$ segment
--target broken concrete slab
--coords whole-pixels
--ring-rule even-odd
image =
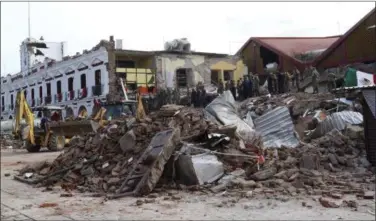
[[[231,180],[231,184],[237,186],[241,187],[243,189],[247,189],[256,187],[256,182],[252,180],[245,180],[242,178],[239,177],[233,180]]]
[[[271,177],[273,177],[277,172],[277,168],[275,167],[270,167],[272,168],[268,168],[264,170],[259,171],[250,176],[250,179],[257,180],[255,181],[260,181],[268,179]]]
[[[217,180],[222,176],[224,172],[223,163],[221,163],[215,155],[207,153],[203,153],[205,154],[201,154],[190,156],[192,155],[186,154],[180,155],[176,163],[176,172],[179,180],[182,184],[187,185],[202,185],[206,183],[211,183]]]
[[[132,190],[131,185],[135,187],[132,191],[136,195],[145,195],[151,192],[154,188],[162,174],[164,169],[164,166],[170,158],[172,154],[176,147],[178,141],[180,137],[180,130],[177,128],[159,132],[155,135],[151,141],[148,148],[144,152],[135,166],[132,172],[128,176],[122,186],[119,188],[117,193],[120,194],[123,192],[123,188],[128,184]],[[138,175],[137,169],[140,167],[145,167],[145,166],[149,168],[143,170],[145,171],[140,178],[137,184],[135,186],[133,177]]]
[[[329,198],[321,197],[320,196],[319,201],[324,207],[329,208],[338,208],[342,205],[343,201],[341,200],[334,200]]]
[[[120,146],[123,151],[123,152],[127,152],[134,148],[134,147],[136,144],[136,137],[133,130],[129,130],[125,135],[120,138],[119,142]]]
[[[366,199],[374,199],[375,197],[375,191],[365,191],[363,195],[363,198]]]

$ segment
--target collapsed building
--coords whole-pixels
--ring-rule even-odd
[[[128,92],[138,90],[142,93],[147,93],[154,92],[159,89],[188,89],[193,87],[200,82],[207,86],[212,85],[216,85],[220,79],[225,80],[237,80],[246,73],[245,67],[238,57],[225,54],[221,54],[191,51],[190,47],[179,46],[177,41],[173,43],[176,45],[164,45],[167,50],[161,51],[146,51],[126,50],[116,46],[112,35],[110,41],[106,42],[106,47],[109,54],[109,60],[108,64],[110,92],[112,98],[116,99],[113,95],[119,94],[120,97],[122,95],[117,92],[121,91],[121,86],[119,83],[119,78],[123,78],[124,82],[126,83]]]
[[[216,85],[220,79],[225,80],[237,80],[246,73],[243,64],[236,57],[225,54],[218,54],[212,53],[174,50],[166,51],[134,51],[119,49],[115,49],[114,54],[116,58],[114,62],[116,69],[112,75],[110,74],[112,79],[109,81],[117,85],[113,87],[114,91],[118,91],[119,87],[117,79],[120,77],[124,78],[129,90],[134,90],[138,88],[144,88],[144,92],[151,91],[155,89],[186,89],[194,87],[199,81],[206,85]]]

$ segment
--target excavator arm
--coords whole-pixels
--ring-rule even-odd
[[[93,119],[93,120],[98,121],[99,121],[99,125],[102,126],[103,126],[106,121],[104,118],[105,114],[107,110],[103,107],[101,107],[99,111],[96,114]]]
[[[35,145],[34,130],[34,117],[32,112],[26,100],[25,95],[23,90],[22,90],[17,93],[16,99],[15,120],[15,125],[13,133],[17,136],[21,136],[20,126],[21,124],[21,120],[24,118],[26,122],[29,127],[29,129],[27,133],[27,138],[30,142],[31,144]]]

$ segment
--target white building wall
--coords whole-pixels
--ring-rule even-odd
[[[32,53],[29,53],[27,45],[28,41],[29,43],[28,39],[24,40],[22,43],[20,47],[20,57],[21,71],[25,71],[39,62],[44,62],[46,58],[48,58],[53,59],[57,61],[61,61],[63,58],[66,46],[63,42],[52,42],[38,41],[35,39],[31,38],[30,42],[41,42],[46,44],[47,48],[40,48],[32,47],[32,51],[36,52],[36,49],[40,50],[44,55],[45,56],[36,56]],[[30,65],[29,67],[29,63],[30,61]]]
[[[34,88],[34,99],[40,98],[44,103],[44,99],[47,95],[46,79],[53,78],[53,79],[47,83],[51,83],[51,92],[52,104],[67,107],[71,107],[74,111],[75,115],[77,115],[79,110],[78,110],[81,105],[85,106],[90,115],[93,103],[92,88],[95,82],[95,70],[101,70],[102,95],[97,98],[104,99],[109,90],[108,89],[108,73],[105,65],[108,61],[108,53],[103,46],[99,49],[68,60],[59,62],[48,68],[46,62],[33,67],[33,69],[42,65],[44,65],[46,69],[37,70],[39,71],[28,76],[26,71],[15,74],[1,79],[1,91],[1,96],[5,96],[5,111],[1,111],[1,115],[4,119],[8,119],[15,112],[9,108],[11,101],[11,93],[14,97],[13,102],[15,103],[17,91],[15,90],[27,86],[27,100],[31,106],[31,88]],[[77,99],[78,91],[81,85],[80,78],[82,72],[86,74],[87,97],[82,99]],[[73,89],[75,92],[75,100],[65,100],[65,93],[68,92],[68,78],[74,77]],[[56,81],[61,80],[61,87],[63,95],[62,97],[63,101],[54,103],[54,97],[57,93]],[[76,70],[82,65],[86,65],[90,68],[82,71]],[[26,77],[12,81],[10,79],[20,74]],[[43,97],[39,98],[39,88],[41,85],[43,89]],[[75,74],[68,75],[64,74],[70,70],[75,70]],[[92,64],[99,62],[103,62],[103,64],[93,67]],[[55,77],[62,74],[63,76],[55,79]],[[8,81],[6,83],[2,83],[3,79]],[[42,84],[38,84],[38,82],[42,82]],[[34,86],[28,86],[34,84]]]

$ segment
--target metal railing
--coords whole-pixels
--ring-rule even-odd
[[[68,100],[74,100],[75,98],[75,91],[73,90],[71,91],[69,91],[68,94]]]
[[[63,98],[62,94],[60,93],[56,94],[54,96],[54,103],[57,103],[62,102]]]
[[[50,96],[45,96],[44,99],[44,103],[47,104],[51,104],[52,100],[52,97]]]
[[[78,94],[78,97],[79,99],[86,98],[88,93],[87,90],[87,86],[86,88],[82,88],[77,90]]]
[[[94,85],[96,86],[92,86],[92,96],[98,96],[102,95],[103,91],[103,85]]]

